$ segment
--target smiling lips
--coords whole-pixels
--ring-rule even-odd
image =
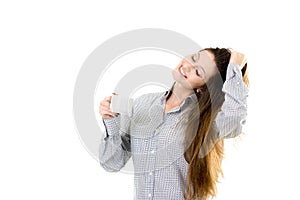
[[[180,66],[178,69],[179,73],[186,78],[187,78],[187,77],[184,72],[183,68],[182,67],[184,66]]]

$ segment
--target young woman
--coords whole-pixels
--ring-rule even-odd
[[[129,116],[113,113],[110,109],[111,95],[100,102],[99,111],[106,129],[106,136],[100,143],[100,165],[108,171],[119,171],[132,155],[134,169],[135,191],[135,199],[157,199],[161,200],[172,199],[206,199],[216,196],[217,190],[216,185],[219,175],[222,175],[221,162],[223,156],[224,138],[231,138],[240,134],[247,114],[247,104],[248,89],[247,66],[245,56],[241,53],[223,48],[205,48],[194,54],[186,56],[172,72],[174,80],[173,86],[167,92],[145,94],[135,99]]]

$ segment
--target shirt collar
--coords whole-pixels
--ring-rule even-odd
[[[192,94],[186,98],[180,106],[181,107],[188,102],[194,102],[192,103],[198,102],[198,99],[196,93],[194,93]],[[164,92],[163,93],[161,97],[161,103],[163,103],[165,99],[166,100],[171,94],[171,89],[168,90]]]

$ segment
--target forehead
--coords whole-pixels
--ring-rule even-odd
[[[202,63],[208,65],[213,65],[215,64],[214,59],[214,55],[210,52],[206,50],[202,50],[202,51],[197,52],[193,54],[194,56],[198,57],[197,61],[200,63]]]
[[[212,68],[216,67],[215,60],[214,62],[214,57],[213,53],[210,52],[206,50],[202,50],[193,54],[190,54],[184,58],[190,62],[191,62],[206,68],[208,67],[208,68],[212,67]],[[195,63],[194,61],[195,59]]]
[[[202,50],[200,51],[195,53],[187,56],[185,58],[186,60],[196,67],[205,71],[205,75],[207,79],[208,78],[214,75],[218,71],[217,68],[216,64],[214,60],[214,54],[206,50]]]

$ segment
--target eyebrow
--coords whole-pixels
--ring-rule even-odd
[[[198,52],[196,53],[197,57],[197,62],[200,58],[200,52]]]
[[[199,61],[200,57],[200,54],[201,50],[196,53],[197,55],[197,60],[195,61]],[[204,68],[203,69],[202,65],[199,64],[200,67],[205,74],[206,74],[206,72]],[[199,68],[198,66],[197,68]]]
[[[199,65],[203,72],[206,74],[206,72],[204,68],[200,65]]]

